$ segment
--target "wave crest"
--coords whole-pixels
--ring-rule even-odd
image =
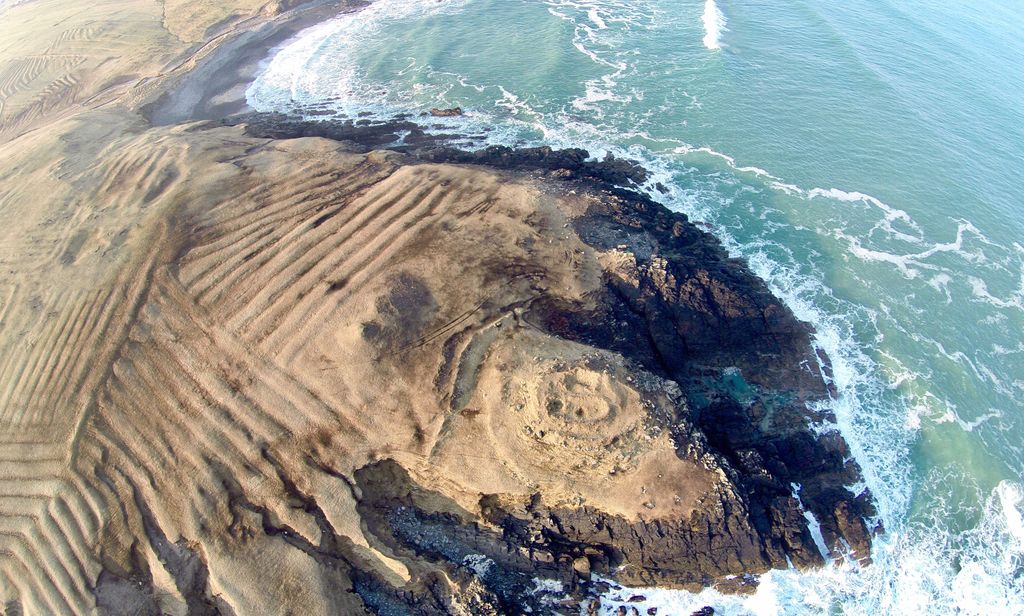
[[[727,31],[727,20],[724,14],[719,8],[714,0],[706,0],[702,20],[705,32],[703,42],[704,46],[711,50],[716,50],[721,49],[722,45],[721,40],[722,34]]]

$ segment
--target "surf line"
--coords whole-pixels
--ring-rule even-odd
[[[714,0],[706,0],[702,17],[703,26],[705,31],[705,35],[703,39],[704,46],[710,50],[718,50],[722,48],[721,38],[723,33],[727,31],[727,19]]]

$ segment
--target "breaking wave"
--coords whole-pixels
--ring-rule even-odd
[[[716,50],[721,49],[722,45],[721,40],[723,33],[727,31],[727,19],[714,0],[706,0],[702,17],[702,21],[705,33],[703,40],[704,46],[710,50]]]

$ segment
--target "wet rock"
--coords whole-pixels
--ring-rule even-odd
[[[432,108],[430,111],[430,115],[436,117],[454,117],[463,115],[463,111],[461,107],[455,107],[453,108]]]

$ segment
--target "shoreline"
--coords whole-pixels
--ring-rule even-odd
[[[1,555],[28,572],[0,600],[28,612],[95,611],[254,613],[274,604],[309,613],[581,613],[618,584],[753,593],[759,573],[782,568],[811,569],[843,557],[870,563],[872,496],[847,490],[862,479],[841,434],[811,428],[830,420],[828,362],[810,347],[811,332],[740,259],[730,258],[714,235],[638,191],[649,173],[633,161],[545,147],[458,149],[472,135],[430,135],[411,115],[381,124],[361,120],[317,122],[245,110],[244,88],[272,50],[306,27],[363,3],[314,2],[274,16],[250,16],[184,53],[174,69],[145,79],[117,107],[81,110],[82,121],[41,128],[14,144],[25,167],[59,150],[60,174],[41,168],[23,225],[49,257],[11,266],[14,329],[49,344],[28,347],[10,364],[50,388],[45,369],[58,359],[76,379],[43,423],[4,433],[8,438],[45,440],[76,485],[54,487],[58,528],[83,527],[70,551],[44,537],[30,547],[42,555],[36,563]],[[12,462],[15,477],[36,477],[32,459]],[[81,571],[67,585],[54,571]]]
[[[198,62],[196,67],[160,86],[161,92],[157,97],[141,106],[140,111],[152,126],[164,126],[192,121],[220,120],[251,111],[246,102],[245,90],[271,56],[273,51],[307,28],[345,13],[358,11],[368,4],[363,0],[313,0],[239,32],[228,32],[230,40],[218,45]]]
[[[673,212],[640,190],[649,174],[639,163],[609,155],[604,159],[594,159],[583,149],[556,150],[545,146],[526,148],[491,146],[475,150],[463,150],[448,144],[466,140],[461,134],[429,135],[409,116],[377,124],[348,120],[306,120],[276,113],[254,113],[227,120],[226,125],[244,125],[247,135],[280,140],[299,138],[322,138],[337,142],[350,151],[368,153],[383,148],[403,154],[402,165],[452,164],[498,171],[545,186],[559,194],[592,193],[617,205],[613,225],[623,225],[626,229],[645,228],[662,233],[671,228],[672,237],[659,240],[661,246],[682,239],[689,256],[678,253],[667,261],[669,266],[688,261],[695,270],[722,267],[737,293],[759,295],[769,303],[778,302],[761,279],[752,273],[744,260],[730,257],[713,234],[689,220],[684,214]],[[835,397],[829,358],[810,346],[811,325],[796,320],[789,308],[781,305],[783,327],[786,336],[795,335],[806,343],[792,351],[798,355],[806,351],[808,355],[788,363],[792,366],[820,363],[822,372],[810,376],[797,368],[781,368],[790,374],[760,377],[797,393],[797,400],[822,402],[828,396]],[[849,453],[841,435],[837,432],[824,435],[815,434],[790,454],[822,458],[816,471],[831,477],[815,489],[826,491],[840,490],[863,483],[857,462],[848,462]],[[870,493],[866,491],[840,506],[846,512],[840,517],[854,524],[849,529],[826,531],[834,536],[852,533],[843,540],[855,559],[864,564],[870,563],[870,536],[884,532],[879,521],[877,527],[856,526],[876,516]],[[602,248],[631,251],[639,264],[655,264],[661,255],[639,239],[613,231],[616,241],[603,236],[599,241]],[[758,428],[742,419],[730,425],[739,442],[747,442],[744,433],[757,441]],[[689,377],[677,378],[686,393],[686,382],[698,390],[697,399],[721,394]],[[835,424],[830,409],[817,416],[806,409],[796,412],[811,423]],[[724,592],[751,592],[757,581],[740,579],[733,585],[715,585]],[[719,366],[703,365],[700,378],[732,369],[729,361],[719,360]],[[829,505],[815,507],[814,516],[828,517],[838,501],[833,501]],[[813,433],[794,416],[793,427],[809,436]],[[813,496],[804,496],[800,507],[813,507]],[[575,224],[585,227],[591,224],[588,213]],[[401,146],[388,147],[398,135],[405,135]],[[746,325],[733,325],[742,339]],[[662,357],[662,369],[674,361]],[[780,458],[784,466],[797,460]],[[843,559],[839,552],[832,552],[831,558]],[[735,355],[736,366],[746,362]],[[626,349],[615,347],[618,352],[629,354]],[[789,482],[802,487],[806,481]],[[796,527],[806,523],[802,515]],[[805,552],[801,558],[816,559]]]
[[[304,119],[283,114],[253,112],[244,102],[244,89],[276,48],[305,29],[327,18],[364,7],[362,2],[336,7],[327,2],[289,17],[280,24],[264,24],[260,37],[217,49],[216,56],[204,69],[235,64],[230,77],[209,82],[203,80],[204,70],[189,72],[181,81],[196,80],[185,88],[202,88],[197,102],[187,105],[172,101],[152,102],[145,114],[157,126],[164,122],[206,121],[211,125],[244,126],[247,136],[276,140],[315,137],[342,143],[347,151],[367,153],[380,149],[397,152],[408,158],[401,165],[436,164],[464,165],[527,176],[543,184],[554,184],[558,191],[570,191],[572,187],[606,195],[656,217],[667,215],[689,227],[717,258],[727,262],[771,298],[762,281],[748,271],[745,263],[728,257],[714,236],[638,191],[649,174],[639,163],[609,156],[604,160],[592,160],[589,153],[582,149],[556,150],[543,146],[531,148],[492,146],[470,151],[451,145],[473,140],[473,136],[458,134],[429,134],[415,116],[401,114],[393,119],[381,122],[358,119]],[[870,535],[882,532],[881,527],[840,530],[833,522],[825,522],[833,536],[847,535],[845,544],[862,563],[870,562]],[[865,492],[844,504],[843,524],[874,517],[870,493]],[[847,476],[832,488],[841,489],[863,482],[855,463],[852,468],[835,457],[831,472]],[[756,587],[756,578],[741,577],[733,584],[714,585],[725,592],[749,592]],[[844,459],[848,454],[841,436],[832,440],[812,437],[829,449],[837,447]],[[809,350],[811,358],[822,363],[824,377],[831,371],[828,358]],[[816,508],[823,518],[834,504]],[[798,327],[806,337],[812,330],[803,322]],[[806,563],[816,560],[805,552],[799,557]],[[829,394],[835,394],[830,381],[823,381]],[[226,97],[229,101],[210,105],[216,99]],[[709,585],[687,585],[692,591]],[[633,578],[632,582],[648,581],[652,578]],[[794,318],[788,308],[783,308],[790,319]],[[830,486],[822,485],[819,489],[827,491]],[[754,428],[732,427],[741,431]],[[646,249],[630,246],[633,251]]]

